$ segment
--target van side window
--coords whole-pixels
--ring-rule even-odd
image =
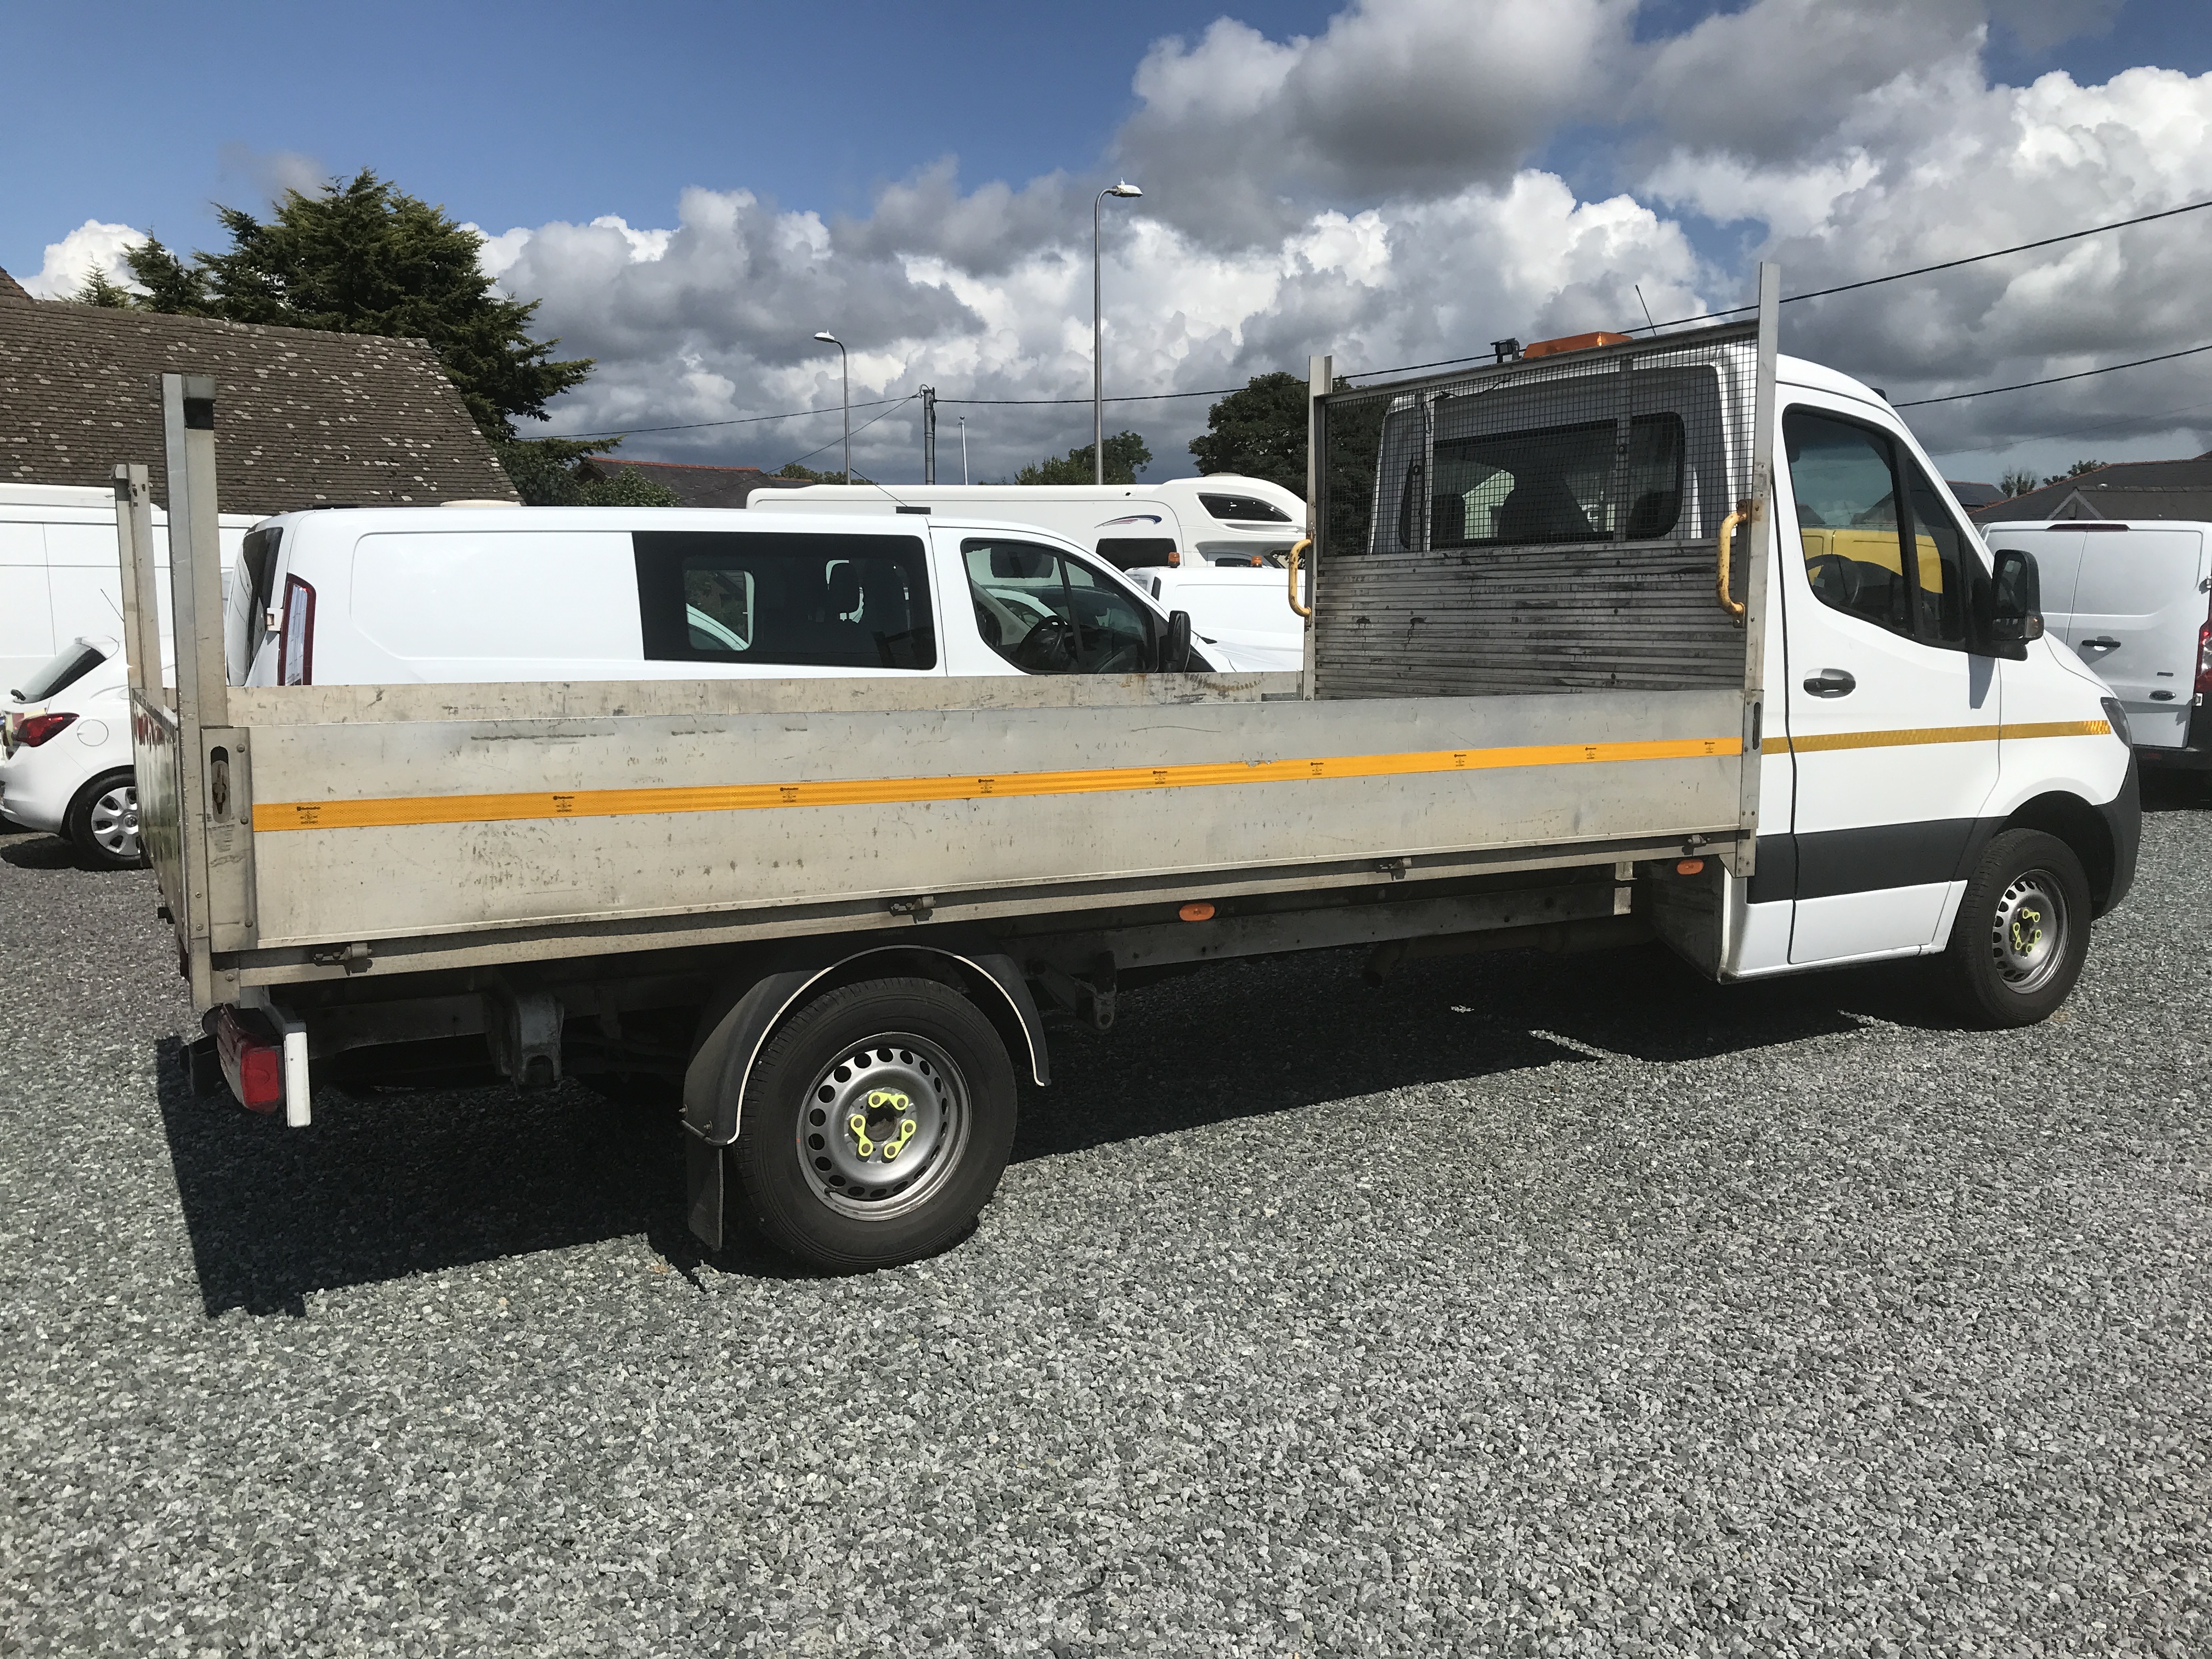
[[[1133,598],[1080,562],[1039,544],[974,538],[962,543],[979,632],[987,644],[1015,666],[1034,673],[1138,673],[1150,671],[1153,659],[1151,617]]]
[[[1893,447],[1887,434],[1848,421],[1801,409],[1790,409],[1784,415],[1784,432],[1808,578],[1814,593],[1825,604],[1900,635],[1914,635],[1911,595],[1905,573]]]
[[[793,665],[925,670],[935,667],[937,653],[923,544],[908,536],[640,531],[633,535],[645,659]]]

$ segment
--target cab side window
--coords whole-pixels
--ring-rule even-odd
[[[1794,408],[1784,416],[1784,436],[1807,574],[1814,593],[1826,605],[1908,637],[1915,633],[1911,586],[1905,574],[1893,447],[1887,434],[1848,421]]]
[[[1784,431],[1808,582],[1822,602],[1905,636],[1947,648],[1966,649],[1970,592],[1983,574],[1972,541],[1960,528],[1923,468],[1887,434],[1844,418],[1801,408],[1784,412]]]
[[[1149,671],[1153,655],[1151,617],[1133,599],[1087,567],[1051,548],[1031,543],[990,538],[964,540],[963,549],[979,632],[986,643],[1012,665],[1032,673],[1132,673]]]
[[[1928,642],[1965,649],[1967,635],[1967,597],[1972,579],[1980,571],[1978,558],[1924,472],[1909,455],[1899,457],[1908,483],[1908,497],[1917,552],[1914,574],[1917,584],[1920,636]]]

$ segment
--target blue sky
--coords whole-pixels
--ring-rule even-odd
[[[213,201],[258,208],[274,185],[367,165],[496,235],[502,282],[544,302],[547,325],[603,366],[557,428],[643,427],[821,404],[835,392],[803,342],[825,324],[856,337],[854,395],[902,392],[924,380],[980,396],[1056,396],[1088,387],[1088,191],[1127,166],[1149,193],[1113,230],[1109,371],[1130,392],[1231,384],[1323,344],[1382,363],[1468,349],[1468,341],[1632,319],[1632,280],[1688,303],[1731,299],[1751,258],[1781,257],[1793,289],[2212,195],[2212,124],[2185,134],[2212,82],[2144,86],[2141,67],[2212,76],[2212,4],[2203,0],[1285,0],[1227,8],[1151,0],[1091,7],[968,4],[216,6],[12,7],[0,264],[31,281],[53,246],[90,221],[155,234],[181,249],[219,244]],[[1931,287],[1948,321],[1864,305],[1798,325],[1798,344],[1893,390],[1951,390],[2212,339],[2195,233],[2174,228],[2044,293]],[[2087,426],[2109,455],[2212,447],[2196,399],[2212,410],[2212,370],[2188,365],[1931,416],[1923,434],[1971,471],[2062,464]],[[631,453],[773,464],[815,440],[803,422],[636,438]],[[983,464],[1002,467],[1087,436],[1087,418],[1050,410],[981,416]],[[1202,401],[1146,410],[1160,472],[1176,471]],[[2014,91],[2056,69],[2099,94],[2049,107]],[[2047,180],[2035,156],[2086,133],[2093,155]],[[903,414],[871,432],[886,459],[915,443]],[[1824,45],[1812,23],[1860,20]],[[717,258],[748,273],[714,286]]]

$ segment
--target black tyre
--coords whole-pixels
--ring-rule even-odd
[[[935,1254],[962,1237],[994,1192],[1011,1151],[1016,1119],[1015,1075],[1001,1040],[988,1019],[959,993],[932,980],[898,977],[833,989],[789,1018],[756,1062],[744,1091],[732,1170],[762,1234],[806,1264],[836,1273],[904,1264]]]
[[[126,769],[97,777],[79,792],[64,818],[65,835],[88,859],[104,868],[138,868],[145,860],[139,833],[138,805],[134,772]]]
[[[1994,836],[1964,892],[1948,948],[1944,965],[1963,1017],[1988,1029],[2024,1026],[2045,1019],[2069,995],[2087,957],[2092,901],[2081,862],[2068,844],[2042,831],[2015,829]]]

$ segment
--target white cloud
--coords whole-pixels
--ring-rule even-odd
[[[41,270],[23,284],[35,297],[64,300],[73,295],[95,270],[124,287],[137,288],[123,259],[126,250],[149,240],[145,234],[126,225],[89,219],[58,241],[46,246]]]

